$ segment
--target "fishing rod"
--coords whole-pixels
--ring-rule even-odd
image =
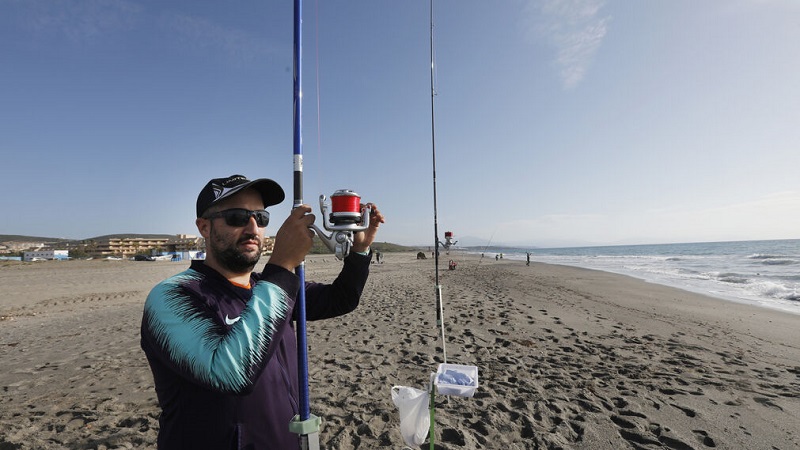
[[[430,79],[431,101],[431,135],[432,157],[433,196],[434,216],[434,240],[435,280],[436,312],[437,327],[439,327],[441,335],[443,362],[447,364],[446,342],[443,316],[442,289],[439,278],[439,248],[437,195],[436,172],[435,118],[434,50],[434,1],[430,0]],[[429,450],[435,450],[435,405],[436,385],[431,378],[429,400]]]
[[[440,329],[442,342],[442,350],[444,362],[439,364],[437,372],[429,374],[428,393],[403,386],[395,386],[392,390],[392,399],[399,408],[401,417],[401,433],[405,442],[410,446],[418,446],[424,442],[424,433],[427,432],[429,439],[429,450],[435,450],[435,415],[436,403],[435,398],[437,394],[472,397],[478,386],[478,368],[474,366],[447,363],[446,348],[446,340],[443,316],[442,288],[439,277],[439,244],[446,249],[455,244],[452,232],[445,232],[446,243],[442,243],[438,238],[438,215],[436,173],[435,119],[435,80],[434,33],[434,1],[430,0],[430,45],[431,135],[433,178],[434,234],[435,285],[437,318],[437,324]],[[428,403],[428,417],[424,416],[425,412],[422,408],[424,401]]]
[[[435,101],[434,66],[434,32],[433,9],[433,0],[430,0],[430,77],[431,99],[431,133],[432,155],[433,181],[434,228],[434,240],[435,280],[436,310],[436,317],[437,325],[440,329],[442,344],[443,362],[447,364],[447,359],[445,333],[443,315],[442,292],[439,277],[439,247],[440,241],[438,237],[438,218],[437,195],[436,172],[435,118]]]
[[[323,227],[332,233],[328,235],[314,224],[310,227],[321,241],[342,261],[349,253],[354,241],[354,233],[365,230],[369,227],[370,207],[361,207],[361,197],[350,189],[341,189],[331,195],[330,214],[328,210],[327,197],[321,194],[319,201],[323,219]],[[305,280],[305,264],[303,260],[295,270],[300,286],[297,298],[297,316],[296,323],[298,362],[299,412],[289,424],[290,431],[299,435],[302,450],[319,450],[319,433],[321,426],[321,418],[310,413],[306,303]],[[294,61],[293,82],[293,188],[294,192],[293,207],[298,207],[303,204],[302,100],[302,0],[294,0],[294,34],[293,57]]]
[[[489,241],[487,243],[483,248],[481,251],[481,257],[478,262],[478,263],[475,267],[475,271],[479,267],[483,260],[485,251],[490,245],[497,230],[496,226],[495,229],[490,237]]]
[[[321,426],[321,418],[310,414],[310,405],[308,381],[308,362],[306,320],[305,270],[305,264],[303,260],[295,271],[299,279],[299,290],[297,300],[297,316],[296,325],[298,361],[299,407],[299,414],[294,417],[289,425],[290,431],[299,435],[302,450],[319,450],[319,433]],[[294,0],[293,60],[294,64],[293,79],[293,185],[294,194],[293,207],[295,208],[303,204],[303,182],[302,121],[302,0]]]

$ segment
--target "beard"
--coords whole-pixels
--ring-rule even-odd
[[[263,247],[263,241],[255,235],[243,235],[232,245],[227,244],[229,237],[221,234],[212,225],[211,230],[211,247],[218,263],[226,269],[234,273],[242,273],[251,272],[259,260]],[[250,240],[254,240],[258,241],[258,251],[253,254],[244,253],[238,247],[239,244]]]

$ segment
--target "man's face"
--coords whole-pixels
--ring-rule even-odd
[[[201,231],[206,239],[207,258],[212,258],[221,266],[234,273],[247,273],[251,272],[259,260],[264,244],[264,228],[258,228],[254,217],[250,217],[246,225],[242,227],[228,226],[223,216],[211,219],[204,219],[207,223],[207,229]],[[241,208],[249,210],[263,210],[264,206],[261,196],[256,190],[247,189],[211,208],[205,214],[206,216],[212,213],[233,208]]]

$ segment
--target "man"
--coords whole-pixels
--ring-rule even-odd
[[[296,206],[277,232],[272,255],[261,273],[252,272],[262,252],[269,215],[265,208],[282,202],[285,194],[278,184],[268,179],[249,180],[240,175],[211,180],[199,194],[196,207],[198,231],[206,239],[206,260],[192,262],[190,268],[158,284],[149,294],[143,312],[141,343],[153,373],[158,401],[162,410],[158,443],[159,449],[299,449],[299,437],[289,432],[289,422],[299,412],[296,337],[292,326],[300,279],[292,272],[304,259],[312,244],[313,232],[308,228],[315,220],[308,205]],[[307,319],[316,320],[339,316],[355,309],[368,276],[370,257],[368,249],[385,217],[371,204],[370,228],[355,234],[350,256],[345,259],[341,273],[332,284],[306,283]]]

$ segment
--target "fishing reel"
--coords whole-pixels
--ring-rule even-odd
[[[445,234],[445,242],[443,245],[447,250],[452,245],[454,245],[458,242],[454,240],[454,238],[453,233],[450,231],[446,231]]]
[[[355,232],[366,230],[369,226],[369,219],[371,208],[361,206],[359,194],[349,189],[340,189],[331,195],[331,213],[328,212],[327,196],[321,195],[319,199],[324,228],[332,232],[329,236],[312,223],[312,228],[320,239],[326,246],[340,260],[344,259],[349,253],[352,246]]]
[[[458,242],[454,240],[453,232],[449,231],[445,231],[445,242],[441,242],[443,241],[437,239],[438,243],[438,245],[441,245],[445,250],[448,255],[449,253],[450,247],[455,245]]]

